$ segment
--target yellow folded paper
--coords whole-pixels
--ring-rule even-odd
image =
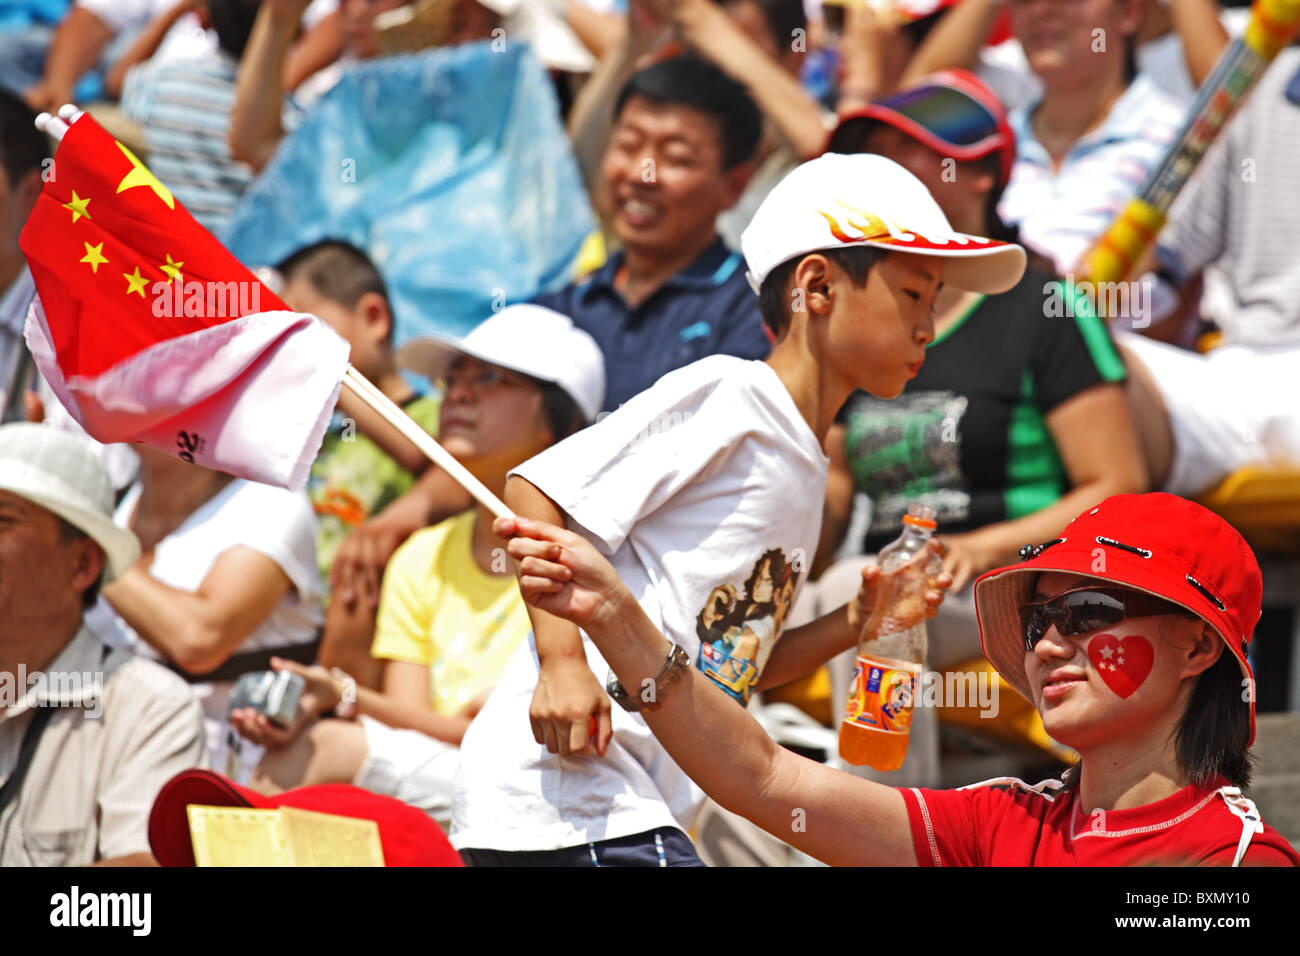
[[[260,809],[189,805],[187,809],[196,866],[294,866],[317,867],[344,866],[384,866],[377,822],[293,808]]]

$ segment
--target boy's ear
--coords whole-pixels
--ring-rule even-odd
[[[391,334],[392,326],[392,315],[388,304],[382,296],[375,292],[367,292],[362,295],[357,304],[356,309],[357,313],[363,317],[368,335],[372,341],[381,342],[386,341]]]
[[[804,257],[795,268],[790,290],[792,314],[799,311],[820,315],[829,313],[831,306],[831,293],[830,289],[832,277],[831,263],[824,255],[813,253]]]

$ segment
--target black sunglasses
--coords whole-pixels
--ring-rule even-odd
[[[1019,611],[1026,651],[1032,651],[1053,623],[1062,637],[1078,636],[1115,625],[1126,618],[1170,614],[1191,615],[1189,611],[1168,601],[1137,591],[1115,588],[1085,588],[1067,592],[1045,601],[1023,605]]]

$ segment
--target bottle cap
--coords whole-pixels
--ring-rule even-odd
[[[933,531],[937,528],[937,522],[934,520],[908,514],[901,519],[904,524]]]

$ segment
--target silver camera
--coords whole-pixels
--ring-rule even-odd
[[[231,693],[229,711],[250,707],[281,727],[290,726],[296,713],[299,700],[306,684],[302,677],[289,671],[262,671],[247,673],[239,677]]]

